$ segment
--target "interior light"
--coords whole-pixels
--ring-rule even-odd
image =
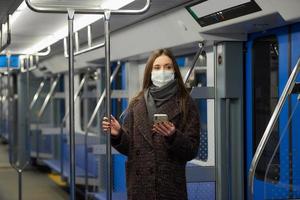
[[[53,34],[45,38],[38,43],[27,49],[24,51],[28,54],[33,54],[47,47],[63,38],[67,37],[68,33],[68,30],[67,23],[66,21],[66,26],[63,27],[57,31]],[[82,15],[74,18],[74,32],[75,32],[85,27],[90,24],[91,24],[100,19],[104,16],[100,15]]]
[[[10,21],[11,19],[10,23],[11,25],[14,24],[14,23],[19,17],[23,10],[27,8],[27,6],[25,2],[24,0],[12,15]]]
[[[66,19],[66,24],[51,35],[45,38],[36,44],[29,48],[25,50],[26,54],[32,54],[42,50],[61,39],[65,38],[68,34],[68,28],[67,21]],[[89,25],[102,18],[103,16],[104,15],[88,14],[86,15],[82,15],[76,16],[75,14],[74,23],[74,30],[75,32]],[[134,1],[135,0],[103,0],[100,7],[103,9],[107,9],[116,10],[121,8],[125,6]]]
[[[108,9],[115,10],[120,8],[124,6],[129,4],[135,0],[103,0],[100,7],[103,9]]]

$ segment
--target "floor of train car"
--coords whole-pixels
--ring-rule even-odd
[[[65,200],[69,199],[69,195],[66,188],[60,187],[49,178],[48,177],[48,173],[45,173],[45,170],[41,171],[33,167],[29,167],[31,168],[25,170],[23,174],[23,200]],[[10,167],[8,157],[8,145],[0,142],[0,200],[18,200],[18,177],[16,171]]]

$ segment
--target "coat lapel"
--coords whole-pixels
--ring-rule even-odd
[[[149,119],[148,116],[146,103],[144,97],[141,97],[141,98],[136,105],[134,109],[134,113],[138,114],[134,117],[135,119],[136,125],[140,132],[149,144],[153,147],[152,136],[152,130],[151,132],[152,127],[152,123]],[[177,97],[173,98],[172,98],[164,104],[158,109],[156,113],[165,114],[167,114],[170,121],[180,113],[180,108],[179,101]]]
[[[148,115],[145,102],[144,97],[141,97],[141,98],[136,105],[134,109],[134,113],[136,113],[136,116],[134,117],[135,123],[140,132],[149,144],[153,147],[152,138],[152,133],[151,128],[152,130],[152,125],[149,119],[148,120]]]

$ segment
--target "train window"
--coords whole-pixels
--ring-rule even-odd
[[[253,46],[253,83],[253,133],[253,151],[254,153],[261,139],[270,118],[274,110],[279,98],[278,93],[278,79],[279,75],[278,52],[278,42],[275,36],[260,38],[254,41]],[[278,123],[275,124],[270,140],[265,149],[258,164],[256,172],[256,177],[263,180],[265,179],[267,167],[279,141],[279,130]],[[280,172],[279,166],[280,162],[279,153],[277,151],[273,159],[266,178],[270,181],[278,181]]]
[[[204,51],[202,51],[200,55],[198,60],[196,62],[194,69],[191,74],[188,80],[187,81],[186,85],[188,88],[197,87],[205,87],[206,85],[206,68],[207,64],[206,57],[206,52]],[[184,77],[187,72],[183,72],[183,77]],[[185,69],[189,71],[189,67]],[[194,57],[190,58],[193,59],[193,58]]]
[[[206,161],[208,160],[208,144],[207,123],[207,99],[195,99],[199,109],[201,129],[200,132],[200,143],[197,157],[196,158],[197,160]],[[206,52],[202,51],[197,61],[196,62],[194,69],[191,74],[188,80],[187,81],[186,85],[189,90],[194,87],[206,87],[207,85],[207,63]],[[191,61],[195,58],[193,56],[189,58],[187,59]],[[184,69],[180,68],[185,71],[189,70],[189,66]],[[183,78],[187,72],[182,72]]]
[[[96,71],[94,72],[90,72],[88,77],[87,78],[83,88],[83,93],[82,95],[80,108],[81,110],[80,115],[81,113],[81,126],[82,130],[85,130],[88,123],[97,104],[97,98],[99,95],[97,81],[99,81],[99,75]],[[92,132],[97,133],[98,121],[97,116],[92,123],[90,128],[89,131]],[[82,80],[85,74],[81,74],[80,76],[80,80]]]

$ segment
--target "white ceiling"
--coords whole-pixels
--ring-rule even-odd
[[[59,14],[37,13],[30,10],[26,6],[15,22],[11,25],[12,34],[12,38],[11,43],[7,50],[13,53],[19,54],[28,52],[26,51],[46,38],[53,36],[53,34],[63,27],[67,27],[67,14]],[[111,30],[113,31],[130,25],[148,17],[181,5],[191,2],[196,2],[192,0],[153,0],[150,9],[146,13],[142,15],[120,16],[113,16],[111,19]],[[93,24],[92,31],[94,37],[100,37],[103,33],[103,21],[99,21]],[[129,9],[138,9],[142,8],[145,4],[147,0],[137,0],[124,8]],[[75,19],[74,26],[76,26],[76,20],[84,15],[75,15]],[[58,51],[57,48],[52,48],[52,50],[62,52],[61,44]],[[95,0],[90,1],[95,3]]]
[[[125,58],[136,55],[137,52],[141,53],[145,53],[156,47],[170,47],[185,43],[206,40],[216,41],[217,40],[246,40],[248,33],[262,31],[272,28],[300,21],[300,0],[290,0],[286,1],[278,0],[256,0],[257,4],[263,9],[261,11],[244,16],[201,28],[183,7],[199,2],[199,0],[153,0],[149,11],[142,15],[124,16],[111,16],[112,46],[118,41],[121,45],[123,50],[114,47],[113,54],[114,58]],[[21,52],[31,47],[43,39],[50,36],[61,27],[67,25],[67,18],[66,14],[56,14],[34,13],[27,8],[23,17],[19,17],[12,27],[12,42],[8,49],[13,52]],[[61,63],[67,61],[63,57],[63,42],[59,41],[52,45],[52,50],[50,55],[40,59],[41,61],[46,60],[56,59],[56,57],[61,56],[55,63]],[[103,21],[99,20],[92,24],[92,30],[93,38],[98,41],[103,39]],[[92,60],[102,59],[104,54],[100,49],[80,57],[82,64]],[[227,0],[220,0],[208,1],[205,1],[205,7],[200,9],[206,10],[206,7],[211,7],[218,1],[221,7],[226,7]],[[146,0],[136,0],[135,2],[126,7],[126,9],[138,9],[144,6]],[[85,32],[80,30],[79,34],[81,43],[86,43]],[[142,44],[130,45],[137,42],[142,43],[143,40],[149,40]],[[165,35],[165,39],[156,39],[161,35]],[[168,37],[171,29],[173,32],[172,37]],[[175,13],[167,18],[170,13]],[[79,15],[75,15],[75,19],[79,17]],[[124,37],[127,41],[122,41]],[[63,71],[67,69],[59,69]]]

